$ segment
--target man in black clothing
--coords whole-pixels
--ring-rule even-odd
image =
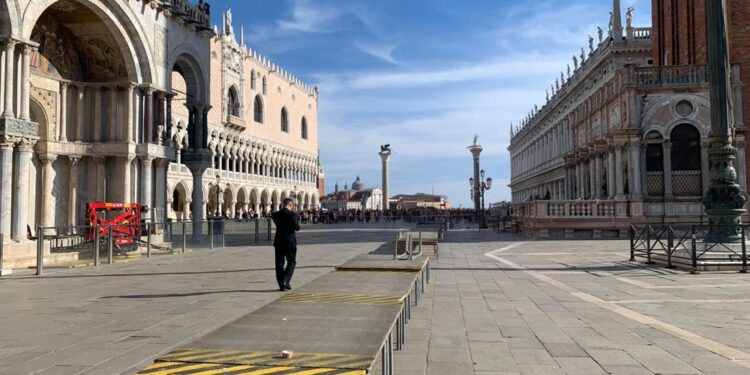
[[[276,276],[280,291],[291,290],[290,282],[295,269],[296,263],[297,242],[295,232],[300,230],[299,220],[293,209],[295,201],[291,198],[285,198],[283,201],[283,209],[272,214],[272,219],[276,227],[276,232],[274,240],[275,256]],[[286,259],[286,268],[284,267]]]

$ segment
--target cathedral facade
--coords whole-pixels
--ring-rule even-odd
[[[189,0],[1,0],[0,5],[0,237],[6,259],[34,255],[34,245],[30,238],[36,227],[84,226],[86,202],[135,202],[149,207],[148,219],[161,223],[169,218],[205,219],[207,214],[268,211],[276,208],[284,196],[295,196],[305,208],[318,207],[317,118],[317,91],[238,41],[228,13],[221,31],[211,26],[210,5],[201,0],[196,3]]]
[[[705,5],[703,1],[684,3],[653,0],[653,27],[639,28],[632,25],[633,8],[627,10],[623,28],[619,0],[614,0],[609,31],[598,29],[598,42],[590,35],[589,45],[573,57],[573,67],[562,73],[551,88],[545,106],[534,108],[520,124],[511,128],[511,187],[515,215],[526,235],[545,237],[625,237],[631,223],[707,223],[701,199],[709,185],[710,108],[706,50]],[[728,0],[733,93],[734,144],[737,148],[736,168],[742,192],[747,191],[744,113],[750,98],[748,87],[742,84],[750,49],[744,28],[749,8],[746,2]]]

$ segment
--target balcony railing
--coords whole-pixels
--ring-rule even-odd
[[[246,125],[245,120],[239,117],[229,114],[227,117],[226,121],[225,126],[234,130],[240,131],[244,131],[246,129]]]
[[[705,65],[683,65],[679,66],[640,67],[634,68],[631,75],[631,83],[640,87],[652,88],[682,86],[699,86],[708,84],[708,73]]]
[[[211,29],[209,9],[209,6],[206,2],[201,9],[196,5],[192,4],[190,0],[158,0],[158,3],[168,9],[175,16],[180,17],[186,21],[194,24],[200,28],[207,30]]]

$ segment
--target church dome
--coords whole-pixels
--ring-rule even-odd
[[[352,184],[352,190],[356,190],[357,191],[362,190],[364,189],[364,185],[360,179],[360,178],[358,175],[356,179]]]

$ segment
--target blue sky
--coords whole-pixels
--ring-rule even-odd
[[[588,42],[588,35],[596,35],[597,24],[606,30],[612,3],[608,0],[551,1],[462,0],[211,0],[214,23],[221,26],[221,13],[231,6],[237,32],[244,24],[245,42],[307,82],[320,87],[319,122],[320,147],[326,175],[327,191],[332,191],[335,183],[351,183],[359,174],[367,186],[380,186],[379,144],[391,143],[394,153],[391,158],[391,194],[423,192],[445,194],[456,208],[471,206],[468,179],[472,172],[472,160],[467,148],[476,133],[483,147],[482,166],[495,181],[495,187],[485,195],[488,203],[510,198],[508,156],[509,124],[523,118],[535,103],[541,105],[545,99],[545,91]],[[627,7],[635,7],[634,26],[651,25],[650,0],[622,0],[623,16]]]

